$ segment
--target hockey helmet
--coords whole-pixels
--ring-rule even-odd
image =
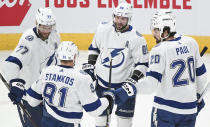
[[[171,28],[170,29],[170,33],[172,32],[176,32],[176,26],[174,17],[170,16],[172,15],[165,14],[163,15],[156,16],[158,17],[152,21],[151,26],[151,30],[154,30],[155,28],[159,29],[160,33],[160,38],[164,39],[168,37],[162,37],[163,31],[164,33],[164,28],[167,27]]]
[[[77,58],[78,54],[78,49],[76,45],[71,41],[63,41],[59,46],[57,50],[58,59],[61,60],[71,60],[75,61],[76,57],[75,59],[75,54]]]
[[[123,2],[121,3],[117,6],[117,7],[113,9],[113,22],[115,20],[115,16],[120,16],[129,18],[128,19],[128,24],[132,23],[131,22],[132,14],[132,8],[133,8],[131,4],[126,3],[128,2]]]
[[[36,20],[37,24],[42,25],[51,25],[49,26],[54,25],[56,24],[55,17],[51,9],[52,8],[39,8],[36,14]]]

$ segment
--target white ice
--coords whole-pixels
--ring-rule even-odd
[[[0,80],[0,127],[21,127],[21,125],[17,111],[16,106],[11,103],[8,97],[8,90]],[[137,98],[135,111],[135,115],[133,121],[133,127],[150,127],[150,119],[153,100],[153,95],[138,95]],[[210,127],[210,93],[206,93],[208,94],[204,97],[206,104],[206,105],[202,111],[200,113],[197,118],[196,125],[196,127]],[[94,118],[90,116],[86,113],[85,112],[81,123],[82,127],[94,127]],[[78,64],[80,64],[87,61],[87,51],[80,51],[80,55],[78,60]],[[210,54],[205,54],[203,58],[207,68],[207,70],[210,70]],[[0,51],[0,65],[3,60],[12,52],[10,51]],[[112,118],[110,127],[117,127],[115,115],[112,115]],[[210,73],[208,73],[208,77],[210,78]]]

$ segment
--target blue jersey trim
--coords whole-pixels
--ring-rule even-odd
[[[104,86],[109,87],[109,83],[107,82],[97,75],[96,76],[97,78]],[[111,88],[118,88],[122,86],[124,84],[122,83],[111,83]]]
[[[139,62],[135,64],[135,67],[139,65],[143,65],[147,67],[149,67],[148,62],[143,63]]]
[[[50,57],[47,62],[47,66],[50,66],[52,64],[54,56],[55,56],[55,51]]]
[[[34,98],[38,100],[43,100],[42,96],[43,95],[39,94],[32,89],[30,87],[26,92],[27,94]]]
[[[174,39],[170,40],[167,41],[179,41],[181,38],[181,36]]]
[[[148,72],[146,72],[146,76],[150,76],[156,79],[160,82],[161,82],[162,78],[162,74],[158,72],[152,71]]]
[[[93,50],[100,54],[100,50],[97,48],[95,48],[91,45],[93,44],[91,44],[88,49],[89,50]]]
[[[206,68],[204,64],[200,67],[198,68],[196,68],[196,76],[200,76],[204,74],[205,72],[206,74]]]
[[[20,83],[25,84],[25,80],[17,78],[15,79],[10,80],[10,84],[14,82],[22,82]]]
[[[66,68],[72,68],[74,67],[63,65],[58,65],[59,67]]]
[[[100,99],[98,99],[94,102],[89,104],[83,105],[83,109],[84,108],[86,112],[90,112],[94,111],[100,107],[101,106],[101,102]]]
[[[130,25],[129,24],[129,29],[124,32],[132,31],[133,27]]]
[[[9,56],[5,61],[11,62],[19,66],[20,70],[21,70],[23,66],[22,67],[22,62],[16,57],[13,56]]]
[[[35,34],[37,37],[38,38],[40,38],[39,34],[37,32],[37,27],[34,27],[33,30]]]
[[[66,112],[58,110],[56,107],[52,106],[50,106],[45,100],[45,104],[47,104],[47,106],[48,106],[58,115],[65,118],[74,119],[81,119],[83,115],[83,112]]]
[[[179,109],[192,109],[197,107],[197,100],[193,102],[183,103],[172,100],[168,100],[155,96],[154,98],[154,102],[159,103],[157,104],[165,105],[171,107],[173,107]]]

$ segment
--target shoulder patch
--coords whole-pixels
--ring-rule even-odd
[[[34,37],[33,35],[29,35],[25,37],[26,40],[31,41],[35,38]]]
[[[137,36],[142,37],[142,36],[137,30],[136,32]]]

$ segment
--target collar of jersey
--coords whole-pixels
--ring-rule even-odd
[[[74,68],[69,66],[64,65],[57,65],[64,68]]]
[[[126,30],[120,33],[123,33],[131,31],[133,28],[130,24],[129,26],[130,27]],[[115,29],[115,25],[114,24],[112,25],[114,28]],[[116,31],[117,30],[115,30],[115,31]]]
[[[181,38],[181,36],[174,39],[170,40],[167,41],[179,41]]]
[[[33,30],[37,37],[40,38],[40,37],[37,32],[37,28],[35,27],[34,26]]]

